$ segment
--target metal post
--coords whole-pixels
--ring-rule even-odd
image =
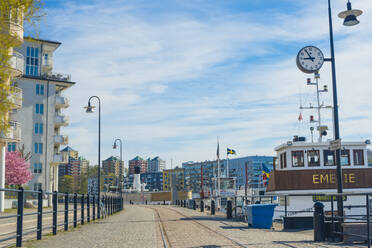
[[[38,204],[37,221],[37,240],[41,240],[42,236],[42,223],[43,205],[43,191],[40,189],[38,193]]]
[[[93,195],[92,203],[93,205],[92,209],[92,213],[93,221],[95,220],[95,214],[96,216],[95,211],[95,195]]]
[[[205,201],[201,200],[200,205],[200,211],[203,212],[204,212],[204,202]]]
[[[24,202],[24,190],[21,186],[20,191],[18,191],[18,199],[17,204],[18,202],[17,209],[17,230],[16,247],[22,247],[23,229],[23,220]]]
[[[65,203],[64,218],[64,230],[67,231],[68,231],[68,218],[69,210],[68,212],[69,200],[69,196],[68,192],[65,196]]]
[[[90,196],[91,195],[87,194],[87,221],[89,224],[90,220]]]
[[[234,214],[235,218],[237,218],[237,197],[234,197],[234,205],[235,203]]]
[[[214,215],[215,213],[215,202],[213,199],[211,202],[211,215]]]
[[[330,40],[331,60],[332,76],[333,98],[333,106],[334,128],[334,139],[336,140],[340,139],[339,127],[338,106],[336,78],[335,59],[334,48],[333,31],[332,22],[331,5],[330,0],[328,0],[328,6],[329,24]],[[342,171],[340,159],[341,158],[340,154],[341,150],[337,148],[336,153],[337,178],[337,193],[343,193],[342,176]],[[343,199],[342,195],[337,195],[337,208],[338,212],[339,220],[340,228],[343,221],[342,216],[343,218]]]
[[[226,211],[227,215],[227,219],[232,219],[232,202],[233,201],[229,200],[227,202],[227,207]]]
[[[285,195],[285,217],[287,217],[287,195]]]
[[[81,197],[81,225],[84,225],[84,194],[82,194]]]
[[[77,193],[75,193],[74,195],[73,202],[74,200],[74,204],[73,219],[73,227],[76,228],[77,226]]]
[[[52,196],[53,210],[53,225],[52,223],[53,229],[53,235],[56,235],[57,233],[57,203],[58,205],[57,199],[58,195],[57,191],[54,191]]]
[[[369,200],[369,196],[367,193],[366,198],[366,208],[367,224],[367,236],[368,248],[370,248],[371,245],[370,238],[371,240],[370,235],[370,213]]]
[[[332,230],[331,229],[332,234],[331,234],[332,236],[332,241],[335,241],[335,236],[334,234],[335,230],[334,215],[334,196],[331,196],[331,218],[332,228],[331,226]]]
[[[324,205],[320,202],[316,202],[314,205],[314,241],[321,241],[319,242],[325,241],[325,235],[324,216]]]

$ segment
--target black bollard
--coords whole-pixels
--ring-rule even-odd
[[[183,207],[183,201],[181,199],[180,204],[180,206]]]
[[[146,206],[148,203],[147,199],[145,202]]]
[[[211,202],[211,215],[215,215],[215,202],[213,199]]]
[[[193,200],[193,210],[196,210],[196,200]]]
[[[325,233],[324,214],[324,205],[320,202],[316,202],[314,205],[314,220],[313,218],[314,224],[314,241],[321,241],[319,242],[325,241]]]
[[[187,208],[187,202],[188,201],[184,200],[184,207]]]
[[[227,215],[227,219],[232,219],[232,202],[233,201],[229,200],[227,202],[227,207],[226,211]]]
[[[204,212],[204,202],[205,201],[201,200],[200,205],[200,211],[203,212]]]

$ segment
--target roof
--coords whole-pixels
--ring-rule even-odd
[[[46,77],[42,76],[23,75],[22,78],[31,79],[43,80],[55,82],[64,84],[69,87],[75,84],[77,83],[75,82],[68,81],[64,80],[60,80],[55,78],[52,78],[54,79]]]
[[[144,160],[144,159],[138,156],[136,156],[136,157],[131,160],[135,160],[134,161]]]
[[[61,42],[48,40],[45,39],[35,38],[29,36],[25,36],[24,39],[29,40],[39,41],[44,43],[48,43],[58,45],[58,46],[62,44]]]
[[[111,156],[105,160],[103,161],[109,161],[118,160],[118,158],[113,156]]]
[[[60,151],[62,152],[76,151],[75,152],[77,151],[73,149],[69,146],[66,146],[65,148]]]

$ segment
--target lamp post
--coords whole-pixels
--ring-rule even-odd
[[[117,147],[117,146],[116,142],[119,141],[120,141],[120,163],[123,163],[123,169],[122,167],[123,173],[124,175],[124,165],[122,153],[122,140],[120,139],[115,139],[113,146],[113,149],[116,149]],[[123,178],[121,178],[120,181],[120,192],[122,192],[122,182]],[[123,176],[122,174],[121,176]]]
[[[339,127],[338,106],[337,94],[335,62],[334,47],[333,33],[332,20],[331,5],[330,0],[328,0],[328,6],[329,26],[330,38],[331,58],[325,59],[325,61],[331,62],[332,74],[333,97],[334,135],[335,141],[340,139]],[[344,20],[343,25],[348,26],[352,26],[358,24],[357,16],[360,16],[363,12],[359,10],[352,10],[350,1],[348,0],[347,5],[347,10],[342,12],[337,15]],[[341,150],[337,148],[336,153],[337,179],[337,192],[342,194],[343,190],[342,181],[341,156]],[[343,197],[338,195],[337,200],[337,206],[338,216],[343,217]]]
[[[100,167],[101,161],[100,157],[101,147],[101,102],[99,97],[97,96],[91,96],[88,101],[88,105],[84,108],[86,108],[86,113],[93,113],[94,111],[95,106],[93,106],[91,105],[91,101],[94,97],[95,98],[98,100],[98,106],[99,104],[98,111],[98,157],[98,180],[97,184],[98,192],[98,204],[97,209],[98,211],[97,216],[98,220],[100,217],[101,207],[100,202],[101,204],[100,198],[101,170],[101,165]]]

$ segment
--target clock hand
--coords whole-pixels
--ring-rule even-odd
[[[308,58],[302,58],[305,60],[312,60],[313,63],[315,58],[314,57],[310,57]]]
[[[311,59],[312,62],[314,62],[314,57],[311,57],[311,56],[307,50],[305,48],[305,51],[309,57],[309,58],[306,59]]]

